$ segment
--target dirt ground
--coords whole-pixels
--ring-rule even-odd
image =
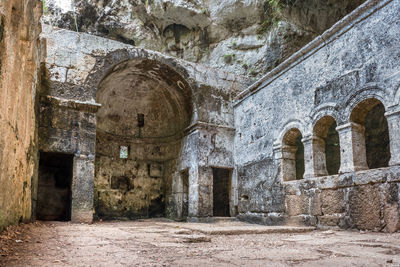
[[[267,227],[236,222],[201,223],[178,223],[165,220],[145,220],[126,222],[102,222],[91,224],[73,224],[65,222],[40,222],[10,227],[0,235],[0,266],[400,266],[400,233],[391,234],[353,231],[312,231],[306,228]]]

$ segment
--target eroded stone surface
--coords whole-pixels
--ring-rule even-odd
[[[0,1],[0,100],[0,184],[0,231],[7,225],[29,220],[35,212],[36,198],[38,158],[37,152],[38,144],[36,123],[37,123],[35,102],[40,81],[39,66],[42,60],[40,43],[38,39],[41,29],[39,21],[42,11],[41,2],[37,0]]]

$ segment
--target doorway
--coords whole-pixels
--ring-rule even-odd
[[[54,153],[40,152],[38,187],[37,211],[36,216],[38,220],[55,221],[69,221],[71,218],[71,190],[73,161],[73,155],[68,154]]]
[[[230,169],[216,168],[212,168],[213,172],[213,216],[218,217],[230,217],[230,183],[231,171]]]

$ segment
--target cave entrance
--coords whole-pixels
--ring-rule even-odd
[[[212,168],[213,172],[213,216],[220,217],[230,217],[230,183],[231,171],[230,169],[216,168]]]
[[[53,221],[69,221],[71,218],[71,191],[73,162],[73,155],[68,154],[54,153],[40,152],[39,171],[38,184],[37,207],[36,218],[40,220]]]

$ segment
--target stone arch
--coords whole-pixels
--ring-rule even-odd
[[[168,216],[167,212],[177,207],[167,208],[168,200],[173,193],[173,181],[179,172],[179,159],[186,130],[194,120],[194,107],[192,101],[192,86],[186,69],[178,64],[176,60],[140,49],[114,51],[105,57],[98,58],[94,69],[85,82],[87,87],[95,87],[94,94],[96,101],[102,105],[97,114],[95,176],[96,190],[96,213],[98,217],[107,218],[122,218],[157,217]],[[124,181],[123,187],[119,181]]]
[[[113,51],[104,56],[99,56],[96,58],[96,62],[86,79],[83,86],[90,91],[94,101],[96,99],[97,91],[102,81],[112,73],[120,68],[125,64],[127,64],[132,60],[146,60],[155,62],[153,70],[149,69],[147,70],[149,74],[154,76],[160,70],[160,66],[173,72],[181,78],[177,81],[179,88],[180,86],[187,96],[191,99],[193,92],[193,88],[196,88],[195,78],[191,76],[192,66],[184,64],[177,59],[163,55],[157,52],[152,51],[139,48],[131,48],[127,49],[121,49]],[[192,106],[192,123],[197,119],[197,109],[191,100]]]
[[[283,181],[287,181],[296,180],[302,179],[304,174],[305,169],[304,162],[304,146],[302,142],[303,136],[298,128],[291,128],[283,135],[282,140],[281,152],[282,154],[282,175]]]
[[[337,125],[336,121],[334,117],[329,115],[325,115],[317,120],[313,127],[313,141],[312,146],[313,160],[314,172],[315,176],[333,175],[339,173],[340,163],[340,150],[339,135],[336,129]]]
[[[301,121],[296,119],[291,119],[293,120],[288,120],[280,130],[278,135],[274,142],[274,146],[282,146],[283,144],[283,140],[284,136],[290,129],[294,128],[299,129],[300,132],[302,133],[306,133],[306,126]]]
[[[336,122],[340,121],[340,115],[338,111],[337,112],[338,106],[336,103],[326,103],[317,107],[311,112],[310,117],[312,120],[312,125],[313,129],[318,121],[322,118],[326,116],[329,116],[333,118]]]
[[[366,99],[374,98],[378,100],[384,105],[385,109],[386,110],[387,110],[389,101],[386,100],[387,96],[385,90],[378,86],[374,84],[369,85],[365,86],[353,94],[349,96],[345,102],[344,107],[345,105],[345,115],[344,113],[345,122],[349,122],[350,121],[350,117],[353,110],[359,103]]]
[[[363,129],[355,136],[359,137],[352,140],[361,148],[359,151],[360,155],[354,155],[354,158],[358,156],[365,159],[364,165],[371,169],[383,167],[387,167],[391,156],[390,153],[390,144],[388,124],[385,114],[386,108],[380,99],[375,98],[367,98],[357,103],[352,110],[350,116],[350,122],[359,126],[358,128]]]

